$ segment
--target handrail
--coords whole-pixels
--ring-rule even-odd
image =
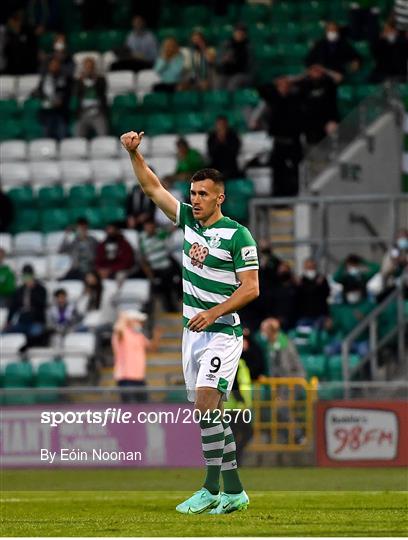
[[[342,346],[342,364],[343,378],[345,382],[345,397],[349,398],[351,371],[350,373],[349,359],[351,346],[358,336],[368,328],[369,330],[369,338],[370,350],[367,356],[363,358],[357,369],[358,369],[369,360],[371,369],[371,375],[375,381],[378,376],[378,367],[377,363],[378,357],[378,350],[392,339],[398,333],[398,354],[399,358],[404,358],[405,350],[404,327],[405,323],[403,289],[408,274],[404,273],[400,278],[394,290],[372,311],[368,314],[366,318],[362,321],[343,339]],[[382,314],[387,307],[396,300],[397,302],[397,327],[389,332],[382,340],[378,341],[377,324],[378,316]]]

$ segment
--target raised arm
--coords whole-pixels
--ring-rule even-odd
[[[138,149],[143,137],[144,132],[139,133],[132,131],[121,135],[121,143],[128,152],[130,157],[135,174],[144,193],[175,223],[176,218],[178,202],[176,198],[163,187],[158,178],[148,166]]]

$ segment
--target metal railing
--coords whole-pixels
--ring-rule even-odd
[[[404,274],[400,279],[394,291],[392,292],[362,321],[345,337],[342,343],[342,366],[343,376],[345,383],[345,396],[347,399],[350,395],[350,381],[354,374],[362,369],[368,361],[370,365],[371,377],[374,381],[379,380],[379,367],[378,362],[380,350],[386,345],[397,339],[397,354],[400,362],[408,361],[405,355],[405,332],[406,322],[404,300],[404,288],[406,285],[408,274]],[[350,359],[350,352],[352,345],[368,328],[369,334],[369,352],[353,370],[350,369],[349,361]],[[378,326],[379,318],[394,301],[396,303],[397,321],[396,327],[387,332],[388,333],[379,339],[378,330]]]

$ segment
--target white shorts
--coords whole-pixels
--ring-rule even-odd
[[[188,400],[194,402],[197,387],[208,387],[217,388],[223,396],[223,400],[227,400],[232,387],[242,352],[243,344],[243,337],[221,333],[209,332],[193,332],[184,327],[183,333],[182,360]]]

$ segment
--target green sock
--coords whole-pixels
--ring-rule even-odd
[[[220,489],[220,473],[223,456],[224,440],[224,428],[222,423],[220,420],[214,421],[214,414],[206,415],[211,417],[209,420],[201,420],[200,423],[203,454],[207,468],[207,475],[203,486],[212,494],[218,494]]]
[[[243,492],[243,487],[240,480],[237,468],[236,453],[236,446],[233,434],[228,422],[223,421],[225,438],[221,470],[224,484],[224,492],[231,494],[237,494]]]

